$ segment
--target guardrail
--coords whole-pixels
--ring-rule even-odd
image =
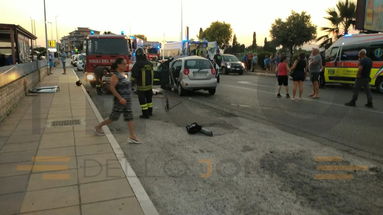
[[[1,88],[25,76],[34,72],[37,72],[39,69],[47,66],[47,61],[45,60],[39,60],[41,61],[36,61],[28,63],[18,64],[0,67],[0,88]]]

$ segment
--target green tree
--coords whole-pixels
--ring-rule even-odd
[[[199,40],[201,40],[205,39],[205,37],[204,32],[202,28],[199,29],[199,34],[197,36]]]
[[[140,39],[141,39],[145,41],[147,41],[147,37],[145,35],[141,34],[137,34],[133,36]]]
[[[311,16],[305,12],[299,13],[292,11],[292,14],[284,21],[280,19],[275,20],[275,21],[270,32],[273,40],[276,44],[276,46],[282,45],[282,46],[290,51],[291,56],[293,56],[294,50],[299,47],[300,47],[305,43],[310,41],[316,38],[316,26],[311,23]]]
[[[328,16],[324,18],[329,21],[330,27],[324,27],[320,28],[327,33],[317,38],[317,42],[322,41],[319,47],[327,48],[331,46],[333,42],[334,42],[338,39],[343,35],[348,33],[351,27],[355,27],[356,17],[356,7],[355,3],[347,1],[339,1],[336,6],[336,8],[331,8],[326,11]]]
[[[251,47],[251,49],[255,51],[257,49],[257,45],[256,32],[254,32],[253,35],[253,39]]]
[[[238,41],[237,40],[237,36],[234,34],[232,45],[234,47],[239,45]]]
[[[209,41],[216,41],[218,45],[218,46],[222,47],[224,45],[228,45],[230,40],[231,40],[233,31],[230,24],[223,22],[215,21],[217,22],[213,22],[208,28],[203,31],[204,38]]]

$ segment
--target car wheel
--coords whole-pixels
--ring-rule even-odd
[[[383,77],[379,77],[376,81],[376,86],[377,90],[379,93],[383,93]]]
[[[96,88],[97,83],[95,81],[91,81],[93,82],[90,82],[90,84],[92,88]]]
[[[245,73],[242,71],[238,73],[240,74],[238,75],[243,75]]]
[[[210,95],[215,95],[216,91],[216,89],[210,89],[208,90]]]
[[[182,84],[178,84],[177,92],[179,96],[184,96],[186,92],[185,91],[181,85]]]

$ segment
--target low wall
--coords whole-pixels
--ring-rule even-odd
[[[48,70],[47,66],[46,61],[40,61],[36,62],[28,63],[2,67],[0,67],[0,122],[8,116],[17,105],[20,100],[27,94],[28,90],[32,88],[38,84],[47,74]]]

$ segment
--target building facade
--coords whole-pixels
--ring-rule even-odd
[[[78,27],[77,30],[70,32],[69,35],[65,36],[61,38],[61,45],[62,49],[66,52],[70,52],[75,53],[77,50],[77,52],[81,52],[83,50],[84,42],[87,36],[91,34],[92,31],[95,35],[99,35],[100,33],[99,31],[88,29],[90,28],[82,27]]]

